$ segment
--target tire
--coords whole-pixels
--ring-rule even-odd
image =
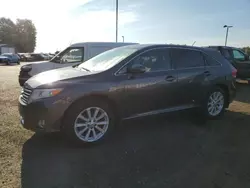
[[[20,65],[20,62],[18,60],[17,64]]]
[[[6,65],[11,65],[10,61],[8,60],[6,63]]]
[[[226,95],[226,94],[224,90],[219,87],[215,87],[209,92],[207,96],[204,104],[203,105],[203,109],[205,117],[209,118],[210,119],[216,119],[220,117],[224,114],[226,106],[226,100],[227,102]]]
[[[115,123],[115,118],[114,114],[112,110],[106,102],[99,100],[95,99],[91,100],[87,99],[88,101],[79,102],[71,107],[67,112],[64,118],[62,130],[65,135],[74,143],[78,145],[87,145],[99,143],[108,137],[113,131]],[[108,122],[105,124],[95,125],[94,121],[86,120],[90,118],[88,118],[88,110],[93,118],[97,109],[98,113],[96,115],[97,119],[104,115],[104,117],[95,122],[101,123]],[[101,130],[104,132],[102,134]],[[95,131],[95,136],[93,135]],[[76,124],[78,124],[78,128]],[[81,131],[83,131],[82,133],[81,135]]]

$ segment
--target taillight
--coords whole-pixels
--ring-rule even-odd
[[[235,79],[237,75],[237,68],[236,70],[233,66],[232,68],[232,75]]]

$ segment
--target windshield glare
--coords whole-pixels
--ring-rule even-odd
[[[138,50],[139,49],[128,47],[118,47],[120,48],[115,48],[102,53],[80,64],[78,67],[81,68],[81,67],[87,69],[91,71],[103,71],[111,68],[126,58],[130,55]]]

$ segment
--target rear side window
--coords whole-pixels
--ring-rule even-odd
[[[221,49],[221,52],[224,57],[228,59],[231,59],[231,56],[229,50],[225,49]]]
[[[171,49],[171,54],[172,60],[174,64],[177,69],[187,68],[204,67],[204,60],[202,55],[201,52],[187,49]]]
[[[204,53],[204,58],[207,66],[220,66],[220,63],[218,62],[213,58],[205,54]]]

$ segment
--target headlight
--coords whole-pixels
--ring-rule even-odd
[[[21,67],[21,70],[29,72],[27,71],[30,71],[32,69],[32,65],[30,64],[26,65],[25,65]]]
[[[32,94],[31,95],[30,100],[33,101],[39,99],[51,97],[58,95],[63,89],[59,88],[57,89],[37,89],[33,90]]]

